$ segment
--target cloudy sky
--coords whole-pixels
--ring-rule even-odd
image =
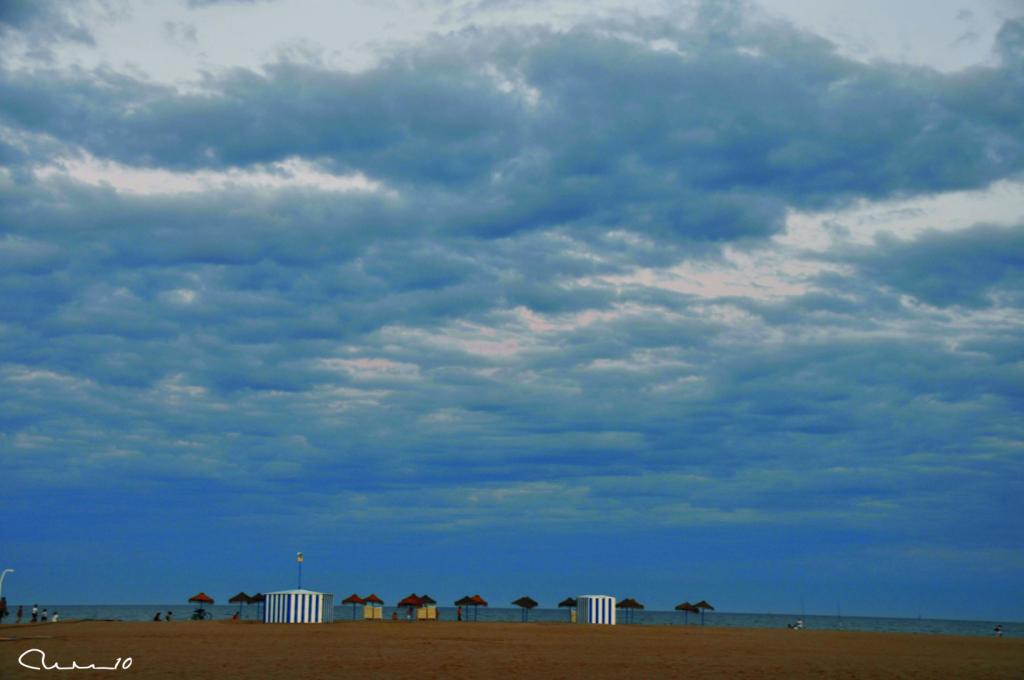
[[[176,602],[201,589],[217,596],[292,586],[296,549],[307,554],[305,585],[338,593],[378,591],[389,603],[413,590],[447,602],[473,591],[501,604],[527,592],[547,606],[585,590],[638,598],[654,609],[703,598],[724,610],[1024,619],[1024,407],[1024,4],[1017,0],[870,1],[660,2],[488,0],[38,2],[3,0],[0,7],[0,564],[17,568],[4,585],[13,602]]]

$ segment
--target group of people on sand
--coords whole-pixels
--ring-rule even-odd
[[[51,622],[55,623],[59,622],[60,618],[59,612],[55,611],[51,618],[47,609],[43,608],[41,613],[37,604],[33,604],[31,611],[31,616],[30,623],[35,623],[40,622],[44,623]],[[0,597],[0,624],[10,613],[7,606],[6,597]],[[24,607],[20,604],[15,614],[15,624],[21,624],[24,617]]]
[[[164,616],[161,611],[155,613],[152,621],[156,622],[163,621],[169,622],[172,621],[173,612],[168,610]],[[231,618],[232,621],[236,621],[240,620],[240,616],[238,612],[235,612]]]
[[[800,630],[804,628],[804,621],[802,618],[798,618],[794,623],[788,623],[787,628],[794,630]],[[993,630],[995,637],[1003,637],[1003,628],[1001,624],[997,624]]]

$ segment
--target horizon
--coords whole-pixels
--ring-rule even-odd
[[[901,616],[889,615],[833,613],[810,611],[747,611],[725,610],[716,608],[705,613],[713,627],[714,615],[741,616],[803,617],[811,617],[827,619],[889,619],[903,621],[940,621],[982,623],[1024,624],[1024,620],[981,618],[970,616],[951,618],[939,616]],[[38,605],[40,610],[44,607],[160,607],[177,607],[191,608],[197,605],[193,603],[184,603],[167,601],[98,603],[92,602],[48,602],[44,605],[37,602],[26,602],[13,603],[15,608],[20,605],[27,607]],[[683,618],[683,613],[673,608],[654,608],[642,603],[645,607],[639,611],[669,614]],[[491,602],[481,610],[497,610],[518,612],[522,609],[510,602],[506,605],[496,605]],[[567,612],[568,607],[546,606],[542,603],[529,611]],[[225,602],[205,605],[237,610],[238,605]],[[345,611],[350,610],[352,605],[342,603],[337,599],[332,607]],[[458,606],[438,601],[437,608],[445,610],[455,610]],[[384,609],[406,609],[395,604],[388,604],[385,599]],[[690,622],[686,625],[699,625],[700,615],[691,612],[690,616],[695,617],[695,622]],[[327,591],[310,591],[328,593],[338,597],[338,593]],[[341,616],[336,622],[347,622],[345,618]],[[254,602],[245,606],[257,606]],[[476,622],[470,618],[466,622]],[[401,600],[402,595],[394,601]]]
[[[849,611],[851,616],[1024,621],[1024,391],[1024,10],[1016,0],[869,2],[793,0],[392,0],[157,0],[144,6],[124,0],[0,4],[0,568],[7,601],[125,600],[293,581],[295,551],[306,554],[304,584],[394,585],[397,592],[496,593],[558,601],[572,590],[629,595],[660,611],[692,596],[731,612]]]

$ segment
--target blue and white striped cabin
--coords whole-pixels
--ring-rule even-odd
[[[577,597],[577,623],[616,625],[616,600],[613,596],[599,595],[582,595]]]
[[[316,592],[302,589],[265,593],[264,618],[264,623],[329,623],[334,621],[334,615],[333,594]]]

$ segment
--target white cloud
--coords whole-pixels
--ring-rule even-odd
[[[1003,180],[981,190],[949,192],[903,200],[872,201],[861,199],[851,206],[841,210],[814,212],[789,211],[786,223],[786,231],[773,239],[777,244],[808,250],[825,252],[840,243],[871,245],[879,234],[890,234],[905,239],[911,239],[927,230],[956,231],[981,223],[1011,225],[1024,221],[1024,182]]]
[[[866,62],[881,60],[922,65],[945,71],[956,71],[971,65],[991,63],[994,38],[1013,3],[1005,0],[976,0],[969,4],[974,11],[967,15],[960,13],[966,4],[961,0],[906,0],[896,3],[886,0],[761,0],[760,4],[768,11],[802,28],[823,36],[836,44],[843,56]]]
[[[420,378],[420,367],[414,364],[399,362],[381,358],[361,358],[349,359],[325,358],[317,362],[320,367],[333,371],[342,371],[350,375],[353,379],[361,381],[384,380],[414,380]]]
[[[324,172],[315,165],[303,159],[294,157],[256,169],[212,171],[178,172],[161,169],[135,167],[86,155],[80,159],[70,159],[34,168],[35,175],[41,179],[66,178],[96,186],[108,186],[121,193],[145,195],[193,193],[237,187],[275,189],[298,188],[332,192],[354,192],[383,193],[393,197],[398,194],[359,172],[343,175],[336,175]]]
[[[629,286],[642,286],[710,299],[737,297],[765,301],[806,294],[814,288],[809,279],[825,271],[838,271],[840,266],[825,263],[795,259],[779,249],[768,248],[747,252],[726,247],[721,260],[689,260],[667,268],[640,268],[629,274],[586,278],[583,282],[622,287]]]
[[[381,336],[389,343],[400,345],[422,345],[435,350],[452,350],[497,360],[511,358],[528,348],[536,344],[535,339],[526,334],[517,333],[501,327],[493,327],[471,322],[460,321],[434,330],[415,329],[398,326],[390,326],[381,330]]]

